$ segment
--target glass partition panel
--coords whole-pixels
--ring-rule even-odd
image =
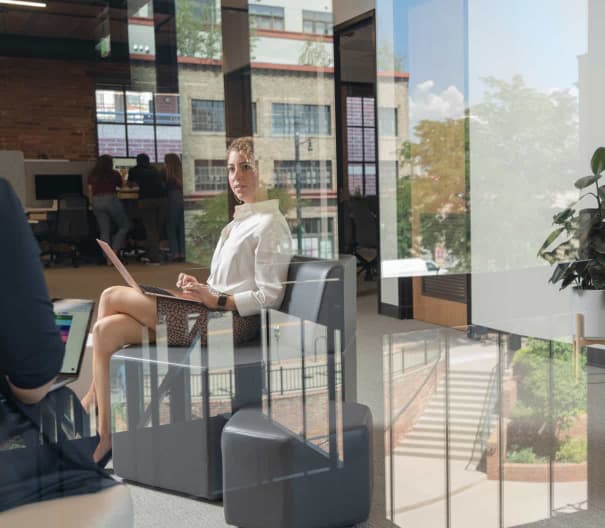
[[[489,527],[551,526],[548,519],[561,517],[567,526],[597,526],[603,517],[598,505],[602,498],[598,478],[601,444],[601,412],[596,409],[599,405],[602,364],[597,351],[585,353],[570,344],[571,339],[546,340],[472,326],[456,329],[438,329],[386,335],[384,340],[385,388],[385,408],[389,417],[386,428],[387,508],[392,521],[399,526],[468,526],[478,522]],[[532,324],[548,326],[556,321],[543,319]]]
[[[451,527],[467,527],[479,518],[482,527],[499,527],[500,517],[498,479],[499,460],[497,448],[500,432],[499,422],[500,402],[503,398],[501,390],[500,362],[502,357],[504,340],[497,332],[476,332],[474,327],[444,331],[446,353],[448,358],[445,385],[447,412],[448,494],[450,498]]]
[[[234,342],[233,333],[233,313],[229,311],[224,312],[208,312],[208,319],[207,346],[208,352],[208,383],[209,415],[214,416],[224,413],[232,413],[232,401],[235,396]]]
[[[186,0],[176,0],[176,20],[179,76],[179,106],[181,119],[182,141],[181,147],[183,174],[183,190],[185,202],[185,217],[187,260],[208,266],[221,231],[228,221],[226,154],[225,105],[223,74],[223,52],[221,22],[221,0],[205,0],[193,3]],[[168,128],[159,130],[159,136],[167,140]]]
[[[524,338],[520,340],[521,347],[513,352],[509,358],[511,375],[507,385],[509,390],[507,405],[503,407],[502,464],[502,475],[504,491],[502,508],[503,526],[510,527],[549,518],[552,450],[553,450],[552,405],[552,342],[533,338]],[[532,498],[531,504],[525,502],[523,494]]]
[[[589,436],[594,445],[602,445],[601,421],[595,407],[601,406],[597,388],[602,380],[602,368],[587,365],[587,356],[585,348],[576,355],[572,344],[556,341],[552,345],[552,390],[548,395],[552,402],[553,447],[550,454],[554,459],[552,463],[552,478],[553,484],[552,509],[553,515],[574,514],[588,509],[588,472],[599,472],[599,468],[595,464],[597,459],[594,448],[591,452],[591,460],[588,459],[588,444]],[[595,488],[593,483],[591,492],[595,495]],[[592,464],[589,470],[588,463]]]
[[[329,388],[328,330],[325,326],[309,321],[303,321],[303,365],[304,373],[302,377],[305,412],[304,436],[306,441],[314,445],[325,453],[329,455],[330,441],[330,399]]]
[[[255,119],[255,146],[261,180],[271,198],[279,199],[281,209],[291,226],[294,252],[314,257],[335,258],[338,249],[334,83],[334,68],[332,26],[332,1],[313,3],[318,12],[303,10],[300,2],[293,0],[280,1],[279,17],[263,15],[258,9],[270,9],[249,1],[252,106]],[[274,31],[277,19],[280,32]]]
[[[305,403],[303,389],[303,385],[305,381],[305,372],[303,368],[303,321],[296,317],[274,310],[268,310],[268,327],[269,335],[268,340],[266,369],[267,405],[268,415],[273,421],[278,423],[302,438],[306,438],[305,419]]]
[[[377,22],[376,46],[377,50],[378,155],[380,192],[381,248],[382,265],[397,269],[397,273],[383,276],[383,290],[392,293],[391,283],[395,277],[436,274],[426,265],[434,262],[441,269],[465,273],[469,268],[469,248],[467,190],[468,171],[465,110],[467,106],[466,66],[467,36],[465,32],[467,1],[431,0],[424,2],[399,2],[391,0],[378,0],[376,4]],[[386,292],[382,301],[397,304]]]
[[[387,499],[390,520],[398,526],[445,526],[447,514],[446,441],[447,420],[445,383],[446,377],[446,356],[445,339],[442,330],[424,331],[385,335],[383,350],[386,381],[385,385],[386,433]]]

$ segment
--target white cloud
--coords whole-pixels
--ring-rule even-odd
[[[464,116],[464,97],[461,91],[453,85],[448,87],[439,93],[434,93],[433,91],[435,84],[433,80],[427,80],[417,85],[416,86],[410,99],[410,116],[412,127],[421,120],[443,120],[449,118],[460,118]]]

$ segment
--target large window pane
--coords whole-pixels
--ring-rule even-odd
[[[279,136],[284,135],[291,135],[296,133],[308,135],[328,135],[331,133],[330,116],[330,107],[323,105],[297,105],[278,103],[273,103],[272,127],[273,135]]]
[[[195,99],[191,101],[192,109],[192,131],[217,132],[225,132],[225,108],[224,101],[202,100]]]
[[[138,92],[126,91],[127,119],[128,123],[145,124],[154,125],[154,119],[153,94],[148,92]]]
[[[208,191],[225,191],[227,188],[227,179],[226,160],[195,160],[195,191],[199,192]]]
[[[311,160],[300,161],[300,170],[299,179],[301,188],[308,189],[332,189],[332,166],[331,161],[327,161],[323,162]],[[296,184],[296,162],[292,160],[286,161],[275,160],[274,164],[275,178],[275,187],[295,188]]]
[[[99,155],[108,154],[115,157],[123,157],[127,156],[126,134],[125,125],[120,125],[104,124],[100,123],[97,127],[98,149]]]
[[[96,114],[97,122],[101,123],[124,123],[125,121],[124,95],[122,91],[106,90],[98,90],[95,92],[96,96]]]

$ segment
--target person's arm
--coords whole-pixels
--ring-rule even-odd
[[[114,193],[118,187],[122,187],[122,178],[119,172],[113,170],[112,175],[112,182]]]
[[[35,403],[44,397],[61,367],[64,353],[64,347],[55,323],[53,310],[49,298],[39,257],[39,250],[18,199],[7,181],[0,178],[0,244],[3,254],[0,264],[0,328],[0,374],[8,380],[8,384],[15,396],[25,403]]]
[[[254,273],[257,289],[236,293],[228,297],[227,304],[234,307],[242,317],[259,313],[261,309],[266,308],[279,307],[285,291],[285,283],[287,279],[288,269],[291,258],[291,238],[289,229],[284,217],[277,217],[259,233],[257,246],[255,252]]]
[[[7,376],[8,385],[15,397],[22,402],[26,404],[34,404],[40,402],[45,397],[52,386],[54,378],[45,384],[39,387],[31,389],[25,389],[15,386]]]

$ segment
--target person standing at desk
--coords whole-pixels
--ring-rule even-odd
[[[137,165],[129,170],[128,177],[129,185],[136,184],[139,188],[139,197],[138,206],[146,232],[148,257],[153,262],[160,262],[160,234],[164,222],[165,200],[166,192],[160,172],[150,164],[150,160],[147,154],[141,153],[136,158]]]
[[[166,186],[167,194],[167,232],[170,248],[172,260],[179,262],[184,261],[185,255],[185,238],[184,215],[182,167],[180,157],[174,153],[169,153],[165,155],[162,176]]]
[[[92,206],[100,231],[100,238],[112,246],[113,250],[118,254],[124,243],[130,227],[130,223],[123,206],[117,195],[117,188],[122,186],[122,179],[119,173],[113,169],[113,158],[109,155],[101,155],[91,172],[88,183]],[[117,227],[117,232],[111,240],[111,233],[112,221]]]

